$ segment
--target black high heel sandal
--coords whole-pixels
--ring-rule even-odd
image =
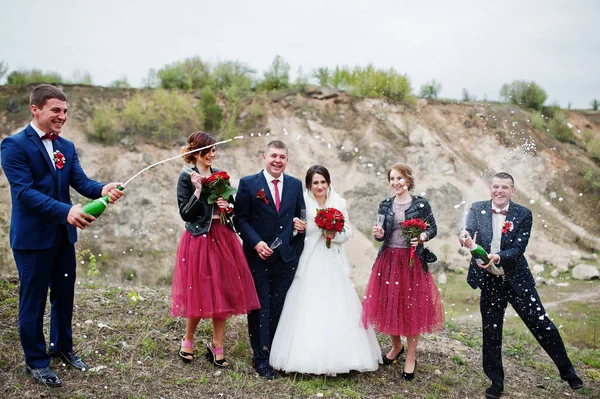
[[[398,363],[400,356],[404,353],[405,349],[405,347],[403,346],[399,353],[392,359],[387,358],[387,355],[384,355],[383,358],[383,365],[389,365],[393,364]]]
[[[413,380],[414,378],[417,365],[417,361],[415,358],[415,365],[412,373],[408,373],[404,371],[403,370],[402,376],[404,380],[409,381]]]
[[[206,356],[209,361],[216,367],[221,368],[225,368],[229,366],[229,364],[225,358],[218,360],[216,359],[216,355],[223,354],[223,348],[217,348],[212,345],[212,343],[208,343],[210,344],[207,344],[207,351]]]
[[[194,355],[193,350],[194,346],[193,341],[189,341],[184,339],[183,338],[178,353],[178,354],[180,358],[183,362],[188,363],[192,362],[194,359]]]

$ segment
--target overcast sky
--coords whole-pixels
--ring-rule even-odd
[[[600,0],[527,0],[471,1],[465,0],[377,1],[329,0],[279,1],[107,0],[92,1],[80,0],[28,1],[0,0],[0,60],[9,64],[9,71],[34,68],[57,72],[69,80],[77,70],[91,73],[94,84],[106,85],[125,75],[133,86],[140,86],[151,68],[158,69],[166,64],[197,55],[207,61],[238,60],[257,70],[261,76],[278,53],[286,60],[295,74],[301,65],[305,72],[324,66],[373,64],[380,68],[392,67],[410,77],[415,94],[421,85],[434,78],[442,84],[441,97],[461,99],[463,87],[480,99],[497,100],[503,83],[515,80],[533,80],[547,90],[549,103],[557,102],[564,108],[570,102],[574,108],[588,108],[591,100],[600,96]]]

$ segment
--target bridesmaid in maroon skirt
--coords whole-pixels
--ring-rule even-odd
[[[222,225],[219,218],[219,209],[229,210],[233,205],[233,197],[226,199],[220,198],[213,204],[208,203],[209,191],[202,188],[202,178],[207,177],[217,170],[212,167],[217,148],[213,146],[184,156],[184,162],[195,165],[192,173],[182,172],[179,178],[177,189],[177,196],[180,214],[186,225],[186,230],[180,240],[177,251],[177,256],[172,285],[172,298],[171,313],[173,317],[186,317],[186,331],[179,352],[180,358],[187,363],[194,359],[194,333],[201,319],[213,319],[213,341],[207,345],[207,357],[217,367],[228,367],[223,354],[223,340],[227,318],[232,315],[245,314],[260,307],[254,284],[239,240],[234,230],[230,212],[226,212],[228,224]],[[187,145],[181,151],[186,152],[215,144],[216,140],[205,132],[194,132],[187,138]]]
[[[393,347],[383,358],[383,362],[386,366],[397,362],[404,351],[400,336],[406,336],[408,349],[403,374],[404,379],[413,380],[417,363],[416,356],[417,343],[420,335],[443,329],[443,311],[441,297],[425,261],[425,253],[432,254],[421,244],[437,235],[436,223],[429,203],[425,198],[418,196],[411,196],[409,192],[415,187],[411,168],[404,164],[395,164],[388,172],[388,181],[395,196],[382,201],[379,206],[378,223],[372,228],[375,240],[383,242],[371,273],[364,297],[362,320],[364,327],[373,326],[377,331],[390,335]],[[419,219],[427,224],[427,228],[420,236],[409,241],[403,236],[401,224],[409,219]],[[411,265],[411,252],[413,257]]]

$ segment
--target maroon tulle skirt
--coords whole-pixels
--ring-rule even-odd
[[[172,284],[171,309],[172,316],[224,319],[232,315],[241,314],[246,314],[260,306],[253,280],[240,243],[236,234],[229,228],[220,224],[218,220],[214,220],[209,233],[193,236],[186,230],[180,240],[177,251],[177,257]]]
[[[425,333],[429,333],[443,329],[444,316],[440,294],[431,274],[424,271],[420,260],[415,256],[413,265],[409,266],[410,248],[388,248],[384,249],[376,261],[369,279],[363,302],[362,321],[364,327],[373,326],[376,331],[395,336],[413,336]]]

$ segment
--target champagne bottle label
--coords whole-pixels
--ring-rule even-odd
[[[472,256],[477,260],[480,260],[484,265],[489,263],[490,261],[487,252],[479,245],[474,242],[473,242],[470,248],[469,247]]]

